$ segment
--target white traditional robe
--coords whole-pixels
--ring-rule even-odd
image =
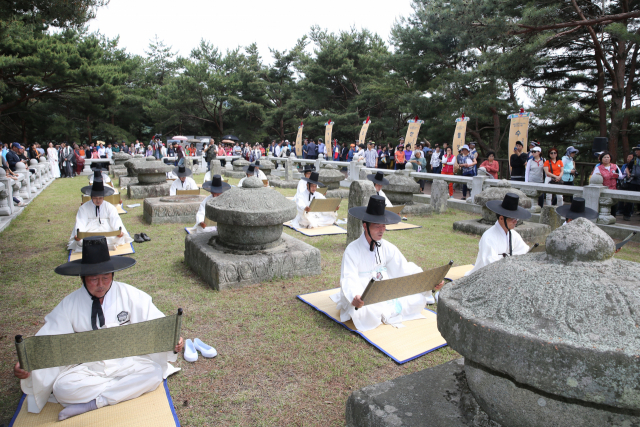
[[[204,177],[203,185],[206,182],[211,181],[212,177],[211,171],[207,171]]]
[[[257,177],[262,180],[266,180],[268,179],[264,172],[262,170],[258,169],[257,173]]]
[[[102,172],[102,178],[104,183],[110,183],[111,181],[110,177],[106,174],[107,173]],[[90,185],[92,185],[94,180],[94,175],[90,175],[89,180]]]
[[[82,244],[83,240],[76,242],[74,238],[78,229],[82,232],[116,231],[121,227],[124,234],[120,239],[117,236],[107,237],[107,243],[111,252],[118,246],[133,242],[133,240],[129,235],[116,209],[111,203],[104,201],[100,206],[98,212],[96,212],[96,206],[91,199],[82,205],[79,209],[76,217],[76,221],[69,240],[68,249],[78,252],[82,252]]]
[[[49,147],[51,148],[47,148],[47,158],[50,164],[51,164],[53,175],[54,178],[58,178],[62,175],[60,175],[59,162],[58,156],[59,156],[58,152],[55,148]]]
[[[190,177],[186,177],[184,183],[179,178],[174,181],[173,182],[170,188],[170,195],[172,196],[176,195],[176,190],[198,190],[199,188],[194,180]]]
[[[214,196],[211,194],[205,198],[201,203],[198,211],[196,215],[196,223],[194,227],[193,234],[208,232],[212,232],[217,230],[217,226],[210,226],[203,229],[199,224],[205,221],[205,213],[206,205],[209,200],[213,199]]]
[[[340,292],[331,297],[337,304],[342,322],[352,319],[357,329],[363,332],[373,329],[384,323],[393,324],[425,317],[420,313],[426,306],[426,292],[365,306],[357,310],[351,303],[357,295],[362,295],[370,279],[374,277],[378,280],[401,277],[422,272],[423,270],[415,264],[407,261],[397,247],[384,239],[379,240],[381,245],[372,252],[363,232],[359,238],[348,245],[342,259],[340,284],[341,288]]]
[[[305,212],[304,209],[310,205],[314,198],[321,199],[325,199],[325,196],[318,192],[311,194],[307,188],[301,193],[297,193],[293,200],[297,206],[297,215],[292,222],[292,226],[295,228],[314,228],[332,225],[337,219],[337,212]]]
[[[393,207],[392,203],[390,201],[385,194],[382,189],[377,193],[380,196],[385,198],[385,207]]]
[[[483,234],[479,244],[479,250],[474,268],[464,275],[468,275],[489,264],[502,259],[504,253],[509,254],[509,235],[503,230],[498,221]],[[528,253],[529,247],[523,240],[516,230],[511,230],[512,240],[512,255],[520,255]]]
[[[39,413],[49,399],[56,401],[64,405],[89,402],[95,398],[98,408],[134,398],[153,390],[169,375],[179,370],[168,363],[177,361],[176,355],[172,351],[161,353],[51,368],[32,371],[30,377],[21,381],[21,387],[27,398],[29,412]],[[127,284],[113,281],[110,289],[105,296],[102,305],[105,321],[103,329],[165,317],[154,305],[149,295]],[[90,315],[92,306],[91,297],[83,285],[62,300],[54,310],[45,317],[45,325],[38,331],[37,336],[65,334],[92,331]]]
[[[301,178],[298,182],[296,194],[295,196],[305,191],[306,188],[307,190],[307,185],[308,183],[302,179]]]

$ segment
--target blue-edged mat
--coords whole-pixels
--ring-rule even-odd
[[[87,427],[180,427],[180,425],[168,387],[166,378],[162,386],[137,398],[123,402],[112,406],[108,406],[73,417],[67,419],[62,422],[58,422],[58,413],[64,408],[60,404],[48,402],[39,414],[35,414],[27,412],[26,395],[22,395],[15,413],[9,424],[9,427]]]
[[[332,235],[347,234],[347,230],[344,229],[336,225],[334,225],[309,229],[298,229],[293,227],[290,221],[283,224],[285,226],[291,229],[309,237],[315,237],[328,235]]]
[[[110,251],[110,256],[122,255],[126,255],[135,253],[134,246],[133,248],[133,243],[130,243],[129,246],[125,245],[120,245],[122,246],[117,247],[116,251]],[[72,250],[68,250],[68,262],[73,260],[72,259]],[[78,256],[74,257],[74,261],[76,259],[80,259],[82,258],[82,254],[81,252],[77,252]]]
[[[348,330],[359,335],[372,345],[399,364],[403,364],[447,345],[437,328],[437,314],[425,308],[422,313],[427,319],[419,319],[403,322],[404,328],[397,329],[388,325],[381,325],[373,330],[365,332],[358,331],[352,321],[341,322],[339,312],[334,302],[330,299],[330,295],[340,291],[340,288],[296,296],[298,299],[324,314],[328,317]]]

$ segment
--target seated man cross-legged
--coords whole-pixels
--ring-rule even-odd
[[[317,172],[311,172],[309,178],[302,178],[301,180],[306,182],[307,186],[304,191],[296,194],[293,201],[296,203],[298,212],[291,224],[294,228],[306,228],[308,229],[333,225],[337,218],[337,207],[335,212],[310,212],[310,208],[311,202],[315,199],[325,199],[325,196],[316,191],[318,186],[325,186],[318,181],[319,175]]]
[[[348,214],[363,221],[363,232],[359,238],[348,245],[342,259],[340,283],[341,290],[330,298],[337,304],[342,322],[352,319],[358,331],[364,332],[375,328],[383,323],[391,325],[424,317],[421,313],[427,303],[433,303],[434,301],[430,291],[365,306],[361,296],[372,278],[376,280],[391,279],[419,273],[424,271],[413,262],[408,262],[396,246],[382,239],[386,225],[401,222],[400,216],[385,209],[385,201],[383,197],[374,194],[369,200],[368,206],[351,208]],[[444,283],[440,283],[435,289],[439,290]]]
[[[109,405],[133,399],[156,389],[165,378],[178,370],[167,362],[176,360],[176,355],[172,352],[159,353],[35,370],[31,372],[23,370],[18,362],[14,367],[14,375],[21,380],[21,388],[27,396],[28,412],[39,413],[52,398],[65,407],[57,416],[61,420]],[[38,331],[37,336],[70,334],[120,326],[147,321],[164,317],[163,313],[157,309],[149,295],[125,283],[114,281],[114,273],[133,266],[136,261],[130,258],[109,255],[106,239],[102,235],[84,239],[82,260],[72,261],[57,267],[55,273],[70,276],[81,276],[82,286],[64,298],[53,311],[46,316],[44,326]],[[183,343],[182,336],[174,350],[178,352],[182,350]]]
[[[222,181],[221,175],[214,175],[211,181],[204,183],[202,187],[205,190],[210,192],[211,194],[204,199],[201,203],[198,211],[196,215],[196,224],[193,233],[211,232],[216,231],[216,227],[207,227],[205,221],[205,211],[207,202],[220,195],[231,188],[229,184]]]
[[[177,190],[198,190],[199,188],[193,178],[191,178],[192,172],[190,169],[183,166],[180,166],[175,168],[172,172],[177,178],[172,184],[170,188],[170,195],[175,196]]]

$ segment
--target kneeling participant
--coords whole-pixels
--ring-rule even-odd
[[[334,224],[337,218],[337,208],[335,212],[310,212],[310,205],[313,199],[325,199],[325,196],[315,191],[318,186],[324,186],[318,181],[319,175],[317,172],[311,172],[310,177],[300,179],[306,182],[307,186],[302,192],[297,193],[293,200],[297,206],[298,213],[292,222],[293,228],[314,228],[328,226]]]
[[[190,169],[183,166],[178,166],[171,172],[178,177],[172,184],[170,188],[170,195],[172,196],[176,195],[177,190],[197,190],[199,189],[195,181],[191,178],[192,172]]]

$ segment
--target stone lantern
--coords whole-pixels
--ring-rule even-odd
[[[213,289],[220,290],[239,287],[271,280],[273,278],[316,275],[321,273],[320,263],[321,259],[319,250],[295,238],[283,233],[283,223],[296,217],[296,208],[295,203],[287,199],[275,189],[264,187],[262,181],[254,176],[245,180],[242,188],[234,187],[206,203],[206,218],[217,223],[217,231],[212,233],[200,233],[187,236],[185,242],[185,262],[203,278]]]
[[[125,164],[131,171],[137,175],[138,180],[138,184],[129,184],[127,187],[127,194],[129,198],[142,199],[149,197],[169,196],[171,184],[166,181],[166,173],[172,170],[171,167],[158,160],[153,157],[148,157],[142,161],[134,160],[128,160]]]

